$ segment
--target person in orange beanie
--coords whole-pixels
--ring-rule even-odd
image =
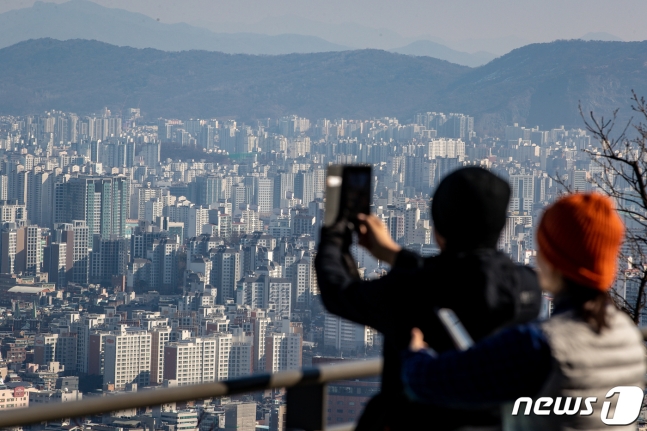
[[[595,193],[577,193],[561,198],[545,211],[536,234],[538,278],[543,290],[553,295],[554,309],[551,319],[518,326],[498,333],[479,342],[467,350],[437,354],[426,347],[423,333],[414,328],[409,350],[403,353],[403,380],[408,396],[416,401],[440,405],[480,408],[494,404],[502,406],[504,430],[594,430],[615,424],[617,429],[633,429],[642,406],[645,367],[645,350],[641,334],[628,316],[615,307],[609,295],[616,275],[618,255],[624,236],[624,226],[610,199]],[[623,400],[622,408],[611,409],[610,398],[616,392]]]

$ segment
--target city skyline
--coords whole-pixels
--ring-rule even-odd
[[[425,345],[441,361],[475,341],[474,351],[501,352],[502,361],[478,361],[496,380],[471,379],[470,397],[498,386],[511,376],[547,371],[556,361],[528,362],[562,343],[546,319],[560,323],[562,304],[582,301],[582,333],[600,335],[617,324],[596,313],[618,306],[639,345],[637,328],[647,335],[647,101],[647,39],[642,19],[647,13],[645,0],[516,0],[392,0],[285,0],[69,0],[4,0],[0,9],[0,419],[23,415],[54,421],[29,424],[17,431],[276,431],[346,427],[376,418],[395,430],[490,422],[490,409],[471,412],[407,402],[401,389],[414,380],[402,377],[407,353]],[[545,243],[559,236],[565,248],[564,215],[556,216],[557,231],[546,231],[551,211],[564,200],[600,201],[615,220],[590,232],[569,227],[594,245],[551,256]],[[583,257],[595,263],[594,253],[604,254],[605,293],[582,290],[602,285],[592,262],[567,271],[556,264]],[[542,351],[524,346],[520,338],[511,338],[513,355],[486,340],[504,333],[510,323]],[[103,410],[77,410],[65,419],[65,404],[87,400]],[[619,255],[608,253],[604,233],[611,230]],[[443,386],[448,401],[466,380]],[[353,374],[337,374],[343,361],[352,361]],[[283,385],[286,376],[288,387],[252,388],[253,382]],[[571,368],[572,362],[559,360],[553,374]],[[601,218],[595,205],[580,218]],[[524,322],[536,322],[538,331],[526,331]],[[207,392],[189,386],[214,383]],[[531,335],[549,328],[547,340]],[[644,352],[635,350],[636,364],[644,359]],[[647,425],[644,409],[636,423]],[[161,397],[190,392],[174,400]]]
[[[230,119],[150,119],[138,108],[126,107],[118,113],[105,108],[93,116],[60,111],[0,117],[0,334],[0,375],[10,379],[0,390],[14,390],[16,401],[3,407],[7,409],[64,402],[146,389],[152,390],[296,369],[340,358],[365,359],[377,357],[384,347],[383,335],[370,326],[353,323],[325,311],[314,266],[325,212],[326,167],[330,164],[368,164],[373,167],[372,212],[381,219],[393,240],[402,247],[426,257],[438,254],[430,200],[443,177],[464,166],[481,166],[509,182],[511,197],[497,248],[504,258],[533,267],[537,253],[534,230],[544,209],[567,187],[577,191],[605,191],[599,183],[600,168],[586,151],[595,151],[597,143],[585,129],[544,129],[508,124],[501,138],[475,132],[473,117],[460,113],[420,112],[404,123],[389,117],[369,120],[308,118],[291,115],[244,124]],[[251,431],[258,422],[278,431],[285,400],[279,391],[268,397],[239,398],[190,406],[122,412],[126,417],[143,417],[159,425],[182,422],[199,430],[228,429],[233,421],[246,423],[238,430]],[[330,387],[328,423],[355,421],[369,397],[378,391],[378,381],[347,381]],[[355,245],[351,248],[360,276],[369,281],[386,275],[390,267]],[[623,263],[615,290],[630,302],[637,297],[635,269]],[[429,311],[426,303],[408,302],[407,306],[418,317]],[[544,315],[550,314],[550,299],[544,298]],[[104,425],[115,419],[105,415]],[[647,324],[644,311],[638,319]]]

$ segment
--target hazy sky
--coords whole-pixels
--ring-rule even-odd
[[[204,21],[217,22],[256,22],[268,17],[292,15],[326,23],[355,23],[374,28],[386,28],[407,37],[429,35],[449,40],[492,38],[515,36],[535,42],[548,41],[560,38],[577,38],[589,32],[607,32],[626,40],[647,40],[647,0],[399,0],[395,1],[387,0],[93,0],[102,5],[143,13],[167,23]],[[0,0],[0,13],[13,9],[31,6],[35,0]],[[52,0],[60,4],[65,0]]]

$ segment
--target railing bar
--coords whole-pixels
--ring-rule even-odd
[[[227,387],[227,394],[233,394],[251,392],[260,387],[268,387],[271,383],[272,374],[257,374],[251,376],[229,380],[222,381]]]
[[[0,414],[0,428],[24,425],[67,418],[82,417],[122,410],[145,407],[151,405],[159,405],[174,402],[181,402],[204,398],[227,395],[227,386],[221,382],[179,387],[153,391],[145,391],[120,395],[88,399],[80,401],[61,404],[50,404],[31,408],[17,409]]]
[[[327,426],[324,431],[354,431],[356,424],[351,422],[352,423],[348,423],[337,425],[331,426]]]
[[[323,365],[314,369],[285,371],[269,375],[257,375],[228,381],[144,391],[97,398],[89,398],[84,400],[60,404],[52,404],[8,411],[0,413],[0,428],[25,425],[68,418],[89,416],[127,409],[157,405],[252,392],[259,390],[280,388],[329,382],[334,380],[353,379],[378,375],[381,371],[382,359],[372,360],[351,362],[334,365]]]
[[[380,374],[383,366],[383,361],[381,358],[368,361],[359,361],[343,364],[343,368],[339,365],[328,365],[319,367],[320,376],[319,383],[328,382],[338,380],[342,380],[351,378],[356,379],[375,376]]]
[[[292,370],[276,373],[271,375],[270,383],[268,388],[275,388],[290,387],[302,383],[303,374],[301,370]]]

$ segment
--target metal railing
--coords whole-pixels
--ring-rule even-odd
[[[209,398],[248,393],[268,389],[287,388],[287,397],[286,428],[313,431],[323,430],[332,431],[352,431],[355,424],[342,424],[326,428],[327,391],[326,384],[332,381],[354,379],[377,376],[381,373],[383,362],[381,358],[362,361],[356,361],[333,365],[323,365],[318,367],[287,371],[270,374],[260,374],[237,379],[194,385],[143,391],[104,397],[98,397],[75,402],[50,404],[7,411],[0,413],[0,429],[71,418],[77,418],[109,413],[115,411]],[[647,328],[641,328],[642,335],[647,341]]]
[[[50,404],[7,411],[0,413],[0,428],[7,428],[72,418],[78,418],[109,413],[122,410],[231,395],[241,394],[269,389],[287,388],[286,428],[313,431],[326,429],[327,407],[327,383],[338,380],[356,379],[380,375],[383,363],[380,358],[363,361],[355,361],[333,365],[322,365],[318,367],[287,371],[270,374],[260,374],[242,378],[194,385],[143,391],[118,395],[92,398],[74,402]],[[349,431],[353,429],[353,424],[344,424],[328,428],[329,431]]]

